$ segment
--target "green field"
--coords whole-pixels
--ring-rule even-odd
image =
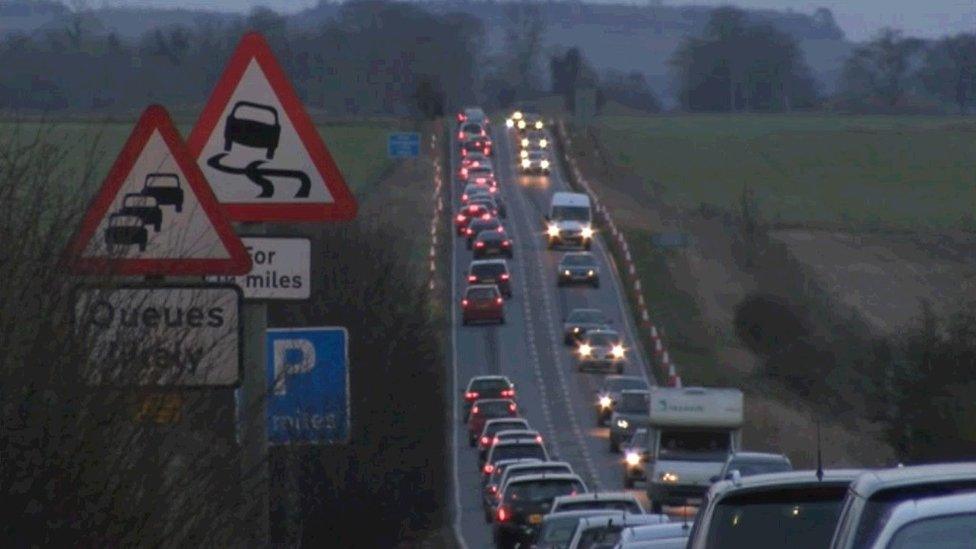
[[[24,123],[0,122],[0,143],[7,143],[9,136],[14,136],[17,143],[28,143],[40,135],[44,141],[56,146],[64,147],[68,154],[66,163],[84,170],[90,155],[94,161],[96,181],[101,181],[131,130],[133,122],[76,122]],[[388,124],[378,123],[319,125],[318,129],[349,185],[356,194],[363,194],[391,165],[386,152],[386,137],[388,132],[395,129],[393,121]],[[191,124],[178,124],[178,128],[185,139],[191,128]]]
[[[697,208],[703,203],[735,211],[745,184],[754,187],[763,219],[773,222],[821,224],[871,228],[928,229],[964,228],[976,231],[976,120],[956,117],[861,117],[834,115],[684,115],[652,117],[600,117],[594,129],[611,162],[629,168],[648,180],[660,184],[665,202],[687,208]]]

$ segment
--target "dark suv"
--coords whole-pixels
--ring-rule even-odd
[[[589,492],[579,476],[572,474],[544,474],[517,477],[509,481],[505,487],[495,512],[495,519],[493,523],[493,537],[496,548],[511,548],[519,544],[526,545],[532,542],[545,514],[548,513],[554,499],[559,496],[580,494]]]

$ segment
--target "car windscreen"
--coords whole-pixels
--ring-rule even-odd
[[[592,501],[587,501],[571,502],[559,505],[558,511],[597,510],[613,510],[624,511],[631,514],[643,514],[642,510],[634,501],[618,500],[600,500]]]
[[[492,219],[485,220],[481,219],[473,221],[471,225],[472,230],[476,231],[497,229],[499,227],[499,223],[497,219],[492,218]]]
[[[860,518],[854,541],[855,546],[869,546],[884,526],[888,515],[893,508],[906,500],[947,495],[962,492],[970,492],[976,490],[976,479],[955,479],[957,480],[902,486],[881,490],[872,495],[865,504]]]
[[[568,266],[594,266],[594,261],[591,255],[585,254],[566,254],[562,260],[562,264]]]
[[[887,546],[888,549],[970,549],[976,546],[976,512],[930,518],[915,521],[906,525],[899,530]]]
[[[660,437],[660,445],[659,454],[662,459],[667,459],[701,461],[707,461],[720,460],[729,453],[731,442],[731,434],[727,431],[698,431],[662,430]]]
[[[590,218],[590,211],[588,207],[572,206],[553,206],[551,216],[553,220],[589,222]]]
[[[789,463],[783,460],[760,460],[745,458],[740,459],[733,459],[728,466],[728,471],[737,470],[741,476],[748,476],[791,471],[792,469]]]
[[[498,292],[493,288],[469,288],[466,294],[466,298],[472,300],[486,300],[498,297]]]
[[[570,314],[567,320],[571,323],[602,324],[606,324],[606,318],[602,311],[596,310],[573,310]]]
[[[580,517],[556,517],[556,518],[546,518],[538,536],[538,540],[541,544],[552,547],[558,546],[563,547],[567,545],[571,540]]]
[[[645,414],[649,413],[649,395],[646,393],[623,393],[616,408],[619,411],[625,413],[632,413]]]
[[[608,391],[638,390],[647,389],[647,384],[644,380],[637,378],[618,378],[614,379],[608,379],[606,382],[606,387]]]
[[[505,494],[505,502],[541,502],[550,501],[559,496],[582,493],[586,490],[580,481],[573,479],[539,479],[510,484]]]
[[[708,529],[705,547],[709,549],[744,548],[821,549],[828,546],[837,523],[847,488],[847,484],[831,484],[820,486],[807,486],[729,496],[716,504]]]
[[[585,341],[592,346],[613,346],[619,342],[619,336],[607,333],[586,333]]]
[[[506,400],[494,400],[490,401],[483,401],[476,404],[479,415],[490,416],[508,415],[510,402]]]
[[[477,124],[468,124],[463,127],[463,131],[467,133],[472,133],[481,134],[482,130],[481,126]]]
[[[478,379],[471,382],[471,391],[495,391],[509,388],[509,383],[505,379],[497,378],[490,378],[488,379]]]
[[[536,458],[543,460],[546,459],[545,453],[541,445],[535,444],[517,444],[513,445],[496,446],[493,451],[493,455],[492,460],[495,461],[503,459]]]
[[[482,242],[496,241],[500,241],[505,240],[504,234],[500,232],[496,231],[481,231],[477,237],[477,241]]]
[[[572,472],[568,466],[562,465],[545,465],[541,464],[537,466],[513,469],[509,472],[509,476],[506,481],[516,478],[544,473],[549,473],[553,474],[558,473],[562,473],[571,474]]]

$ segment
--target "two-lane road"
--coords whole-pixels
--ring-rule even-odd
[[[461,326],[458,304],[465,287],[464,277],[472,255],[459,237],[452,248],[452,346],[454,377],[453,392],[455,495],[455,525],[459,538],[469,547],[491,547],[491,526],[484,521],[476,451],[468,447],[465,429],[460,417],[461,393],[470,377],[486,374],[504,374],[515,382],[521,414],[543,435],[550,451],[556,458],[569,462],[593,491],[622,490],[621,455],[609,453],[606,428],[596,428],[593,404],[603,374],[578,374],[569,348],[562,343],[562,321],[575,308],[601,308],[614,325],[626,338],[629,359],[625,374],[648,376],[647,362],[635,346],[635,332],[623,300],[622,287],[601,239],[597,238],[591,251],[600,263],[601,287],[556,287],[556,267],[563,252],[546,250],[543,215],[547,212],[552,192],[571,190],[562,175],[555,154],[551,162],[555,168],[550,176],[522,176],[517,173],[512,137],[504,128],[496,128],[493,137],[498,148],[493,160],[508,218],[501,220],[514,243],[514,259],[509,260],[514,296],[505,304],[506,324],[495,326]],[[458,196],[463,185],[452,179],[452,214],[459,207]],[[452,176],[457,173],[457,146],[452,142]]]

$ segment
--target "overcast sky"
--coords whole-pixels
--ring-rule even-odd
[[[736,0],[731,2],[720,0],[663,0],[666,5],[719,5],[731,3],[739,6],[785,10],[790,9],[811,14],[817,7],[827,7],[833,11],[838,23],[851,40],[864,40],[886,25],[902,29],[908,34],[928,38],[932,38],[963,31],[976,31],[976,0]],[[292,12],[315,5],[318,0],[102,0],[105,5],[144,5],[160,7],[182,6],[227,11],[246,11],[258,5],[266,5],[279,11]]]

